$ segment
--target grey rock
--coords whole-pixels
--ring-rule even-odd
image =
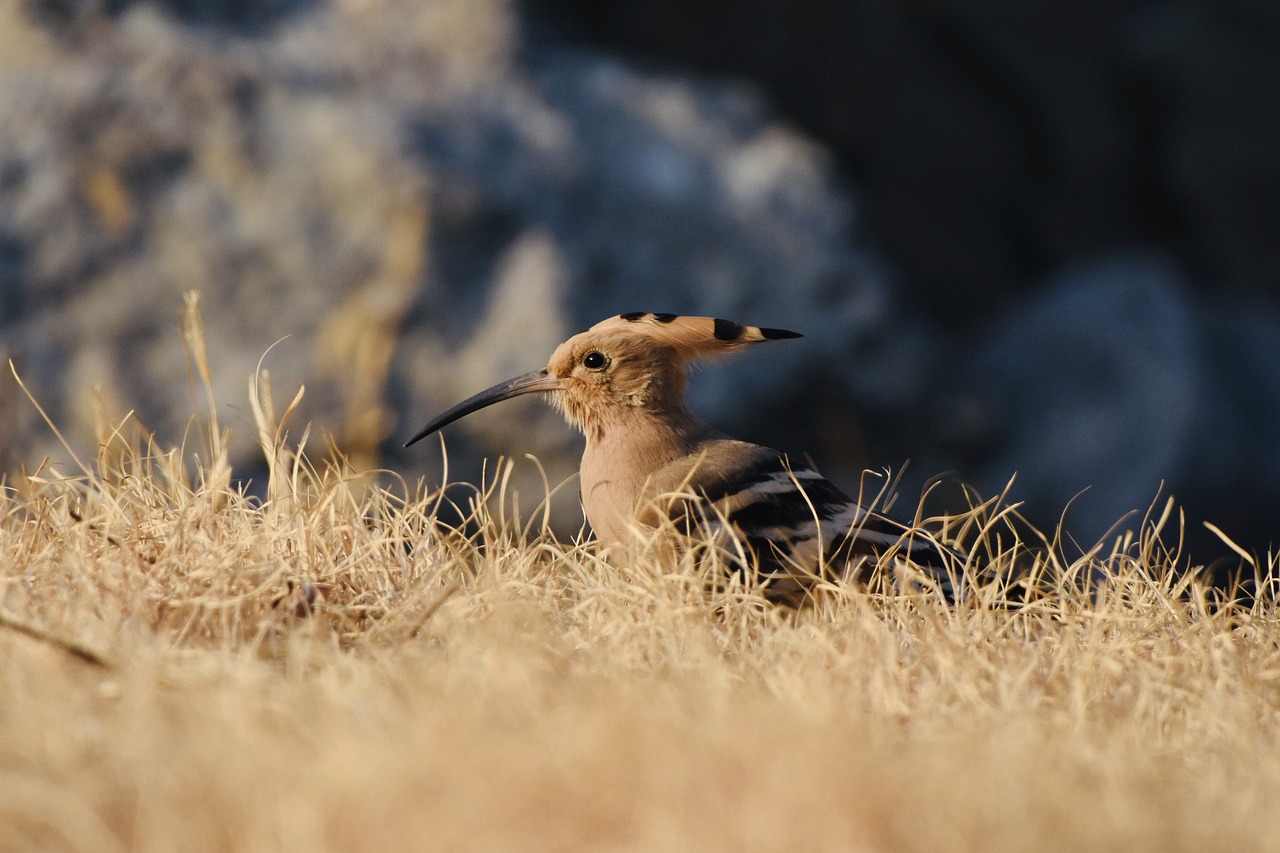
[[[83,455],[92,456],[95,387],[111,420],[131,410],[166,444],[180,441],[204,397],[191,391],[176,320],[186,290],[200,291],[220,415],[235,431],[231,462],[242,476],[262,476],[261,456],[246,402],[246,386],[261,358],[282,398],[304,383],[308,393],[294,423],[315,422],[361,467],[388,463],[408,473],[442,474],[434,451],[397,449],[421,419],[493,382],[542,365],[560,339],[611,314],[639,309],[715,315],[800,330],[809,337],[697,377],[698,409],[730,430],[777,420],[776,409],[799,388],[821,382],[833,396],[908,399],[928,360],[884,331],[907,325],[884,267],[852,239],[855,212],[824,151],[777,119],[751,88],[738,84],[645,72],[601,54],[550,47],[518,53],[513,10],[504,3],[370,1],[300,11],[267,35],[244,37],[197,28],[140,4],[98,21],[74,49],[54,30],[41,68],[9,70],[0,81],[0,227],[0,282],[5,287],[0,332],[32,389]],[[482,454],[539,454],[557,480],[575,470],[578,441],[550,410],[514,403],[451,428],[454,477],[476,479]],[[9,460],[65,455],[28,405],[6,411]],[[519,485],[538,489],[537,475],[527,466]],[[814,404],[787,409],[801,422]]]

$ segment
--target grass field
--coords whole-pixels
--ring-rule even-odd
[[[536,508],[516,518],[500,465],[463,533],[438,524],[439,493],[310,466],[286,441],[265,387],[256,388],[253,406],[272,473],[264,500],[233,489],[221,427],[211,419],[183,449],[154,448],[127,428],[103,430],[100,452],[73,476],[36,469],[8,478],[0,498],[0,844],[6,849],[131,850],[326,850],[618,849],[974,851],[1280,849],[1280,624],[1272,592],[1224,606],[1177,565],[1178,514],[1160,507],[1137,535],[1067,565],[994,503],[944,526],[996,576],[955,607],[925,592],[877,593],[832,588],[799,612],[777,609],[749,588],[707,589],[708,561],[659,559],[641,550],[610,563],[591,545],[555,541]],[[1046,591],[1011,609],[1006,568],[1031,563]],[[1105,576],[1092,594],[1082,580]]]

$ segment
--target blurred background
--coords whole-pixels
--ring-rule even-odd
[[[1069,5],[982,0],[790,0],[0,0],[0,347],[82,456],[94,455],[96,421],[133,412],[165,445],[181,442],[204,399],[192,393],[177,323],[184,291],[200,291],[221,420],[233,428],[237,476],[261,479],[263,463],[248,410],[248,380],[263,354],[279,398],[308,387],[293,433],[312,420],[354,464],[440,480],[438,444],[398,448],[430,415],[494,382],[541,366],[560,340],[611,314],[640,309],[712,315],[806,333],[694,376],[693,407],[724,431],[810,457],[835,480],[853,488],[860,468],[908,465],[904,496],[943,471],[991,496],[1017,473],[1014,495],[1040,526],[1065,526],[1085,546],[1163,491],[1185,506],[1194,557],[1211,561],[1227,548],[1200,525],[1207,518],[1248,548],[1264,550],[1280,541],[1280,11],[1274,0],[1080,0]],[[475,415],[449,430],[450,479],[477,480],[483,455],[537,453],[555,482],[575,472],[580,441],[549,408],[526,399]],[[0,473],[66,456],[7,372],[0,380]],[[581,518],[568,488],[557,515],[570,530]],[[517,477],[537,500],[538,474],[525,464]]]

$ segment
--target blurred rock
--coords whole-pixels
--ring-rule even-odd
[[[937,445],[957,453],[981,493],[993,495],[1016,473],[1013,498],[1027,501],[1026,514],[1043,528],[1052,528],[1064,507],[1066,526],[1081,546],[1089,547],[1127,513],[1142,513],[1171,494],[1191,513],[1190,543],[1203,555],[1209,542],[1198,520],[1209,517],[1260,540],[1274,527],[1280,502],[1279,451],[1274,430],[1280,410],[1276,371],[1280,361],[1280,320],[1261,311],[1251,314],[1194,296],[1177,267],[1164,255],[1131,252],[1079,264],[1052,277],[1036,295],[1012,307],[984,332],[967,365],[939,412]]]
[[[1198,410],[1202,427],[1185,473],[1187,510],[1192,519],[1223,520],[1222,528],[1250,548],[1280,550],[1280,410],[1280,319],[1257,299],[1231,299],[1204,311],[1207,362],[1211,380]]]
[[[866,368],[831,370],[839,393],[895,395],[878,370],[918,383],[911,371],[921,359],[898,359],[893,352],[864,353],[871,340],[898,321],[886,277],[867,253],[850,242],[850,204],[834,187],[827,159],[819,149],[776,123],[747,89],[641,74],[609,59],[570,51],[553,51],[539,59],[531,87],[492,102],[466,103],[448,116],[424,115],[417,129],[418,143],[433,177],[439,285],[423,293],[419,307],[422,317],[448,316],[477,323],[495,274],[468,254],[478,233],[499,239],[490,258],[529,238],[530,230],[559,247],[564,281],[553,289],[533,282],[525,290],[530,327],[520,341],[506,340],[527,352],[522,371],[540,366],[559,338],[624,310],[658,310],[724,316],[804,330],[811,340],[698,378],[701,402],[720,417],[747,418],[788,383],[801,380],[829,358],[861,357]],[[462,369],[425,397],[436,407],[475,387],[476,371]],[[406,335],[406,370],[415,367],[416,333]],[[551,326],[548,313],[565,319]]]
[[[319,376],[312,362],[313,335],[353,292],[391,276],[402,293],[418,286],[421,264],[394,262],[397,241],[410,240],[409,254],[423,254],[425,211],[416,233],[405,234],[393,225],[427,204],[423,171],[399,152],[392,118],[345,85],[338,46],[307,63],[293,61],[290,50],[325,25],[336,44],[342,20],[317,21],[267,42],[230,39],[187,28],[145,6],[135,6],[114,19],[98,20],[87,42],[62,48],[54,37],[45,70],[11,69],[0,80],[1,242],[21,249],[0,253],[5,312],[0,330],[51,416],[83,445],[95,410],[87,389],[97,385],[113,419],[132,409],[168,443],[181,438],[194,406],[176,320],[184,290],[202,291],[218,400],[237,407],[223,414],[238,427],[237,462],[253,459],[253,432],[243,412],[248,377],[272,343],[293,334],[267,361],[283,390],[310,379],[307,414],[342,412],[341,388]],[[59,452],[29,409],[22,414],[29,455]]]
[[[454,104],[446,113],[424,112],[414,123],[415,144],[433,176],[433,286],[422,291],[403,338],[392,382],[411,398],[416,422],[495,381],[542,366],[556,343],[607,316],[630,310],[658,310],[729,317],[802,330],[806,340],[752,355],[694,377],[694,407],[726,428],[794,443],[826,399],[860,399],[888,407],[922,386],[929,349],[918,345],[882,268],[848,236],[856,229],[850,202],[836,187],[829,161],[821,150],[778,122],[748,88],[641,72],[598,54],[552,48],[535,55],[528,79],[488,97]],[[531,401],[476,414],[449,431],[456,449],[459,436],[474,436],[489,452],[538,453],[558,476],[572,470],[581,444],[555,413]],[[862,463],[867,455],[845,430],[832,456]],[[816,384],[825,385],[825,398],[801,393]]]
[[[267,35],[239,36],[193,26],[140,3],[78,22],[74,47],[47,17],[21,20],[49,36],[43,72],[14,67],[0,78],[0,331],[30,386],[78,447],[92,443],[96,386],[107,415],[116,420],[132,409],[165,442],[178,442],[202,396],[191,392],[176,320],[186,290],[201,291],[216,395],[236,433],[232,461],[243,476],[262,472],[245,405],[246,382],[261,358],[282,398],[304,382],[309,390],[294,424],[315,421],[357,465],[373,466],[385,451],[398,469],[440,471],[434,452],[399,453],[397,446],[421,419],[488,384],[541,365],[562,338],[613,313],[638,309],[710,314],[803,330],[810,338],[698,378],[699,408],[727,426],[778,421],[772,405],[820,375],[832,396],[901,400],[923,381],[924,357],[885,333],[905,324],[882,269],[850,239],[854,213],[822,150],[780,123],[748,87],[642,72],[600,54],[553,48],[517,53],[514,11],[504,3],[349,1],[294,14]],[[544,456],[557,480],[573,471],[579,443],[553,412],[516,403],[451,428],[456,477],[478,477],[475,450]],[[10,459],[62,454],[31,408],[23,406]]]
[[[1184,282],[1175,267],[1163,258],[1131,254],[1081,265],[1058,274],[1036,296],[1012,308],[985,333],[959,386],[969,388],[969,398],[956,406],[957,416],[940,420],[939,427],[955,431],[939,439],[981,454],[974,459],[975,485],[986,494],[996,493],[1016,472],[1019,482],[1014,494],[1030,501],[1033,516],[1059,511],[1074,501],[1067,518],[1073,531],[1090,544],[1125,513],[1149,506],[1165,481],[1183,468],[1195,434],[1197,409],[1207,389],[1200,328]]]

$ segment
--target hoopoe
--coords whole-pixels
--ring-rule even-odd
[[[530,393],[549,394],[552,402],[587,439],[580,467],[580,492],[585,514],[596,537],[606,544],[624,541],[633,525],[658,526],[661,514],[687,522],[694,531],[719,536],[728,531],[750,552],[752,567],[775,597],[785,598],[804,593],[818,579],[852,576],[892,552],[929,571],[949,595],[946,567],[955,555],[926,534],[864,508],[817,472],[792,462],[780,451],[731,438],[694,416],[685,406],[686,371],[693,360],[736,351],[756,343],[802,337],[799,333],[712,318],[637,312],[612,317],[569,339],[554,350],[547,367],[493,386],[440,414],[405,444],[405,448],[458,419],[497,402]]]

